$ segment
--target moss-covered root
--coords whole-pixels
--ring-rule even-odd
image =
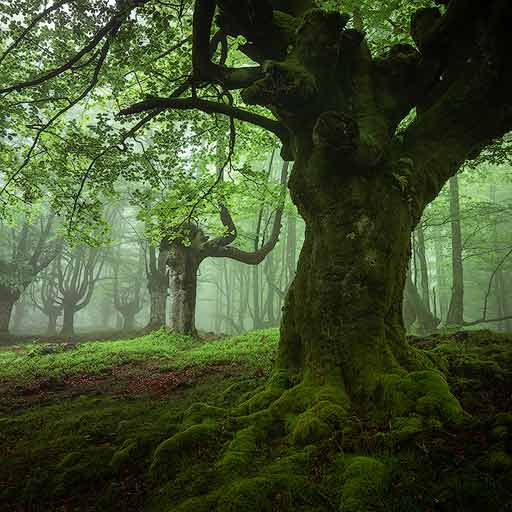
[[[340,507],[340,512],[369,512],[384,511],[382,504],[384,495],[388,490],[391,480],[391,474],[390,467],[378,460],[368,457],[356,457],[351,460],[344,473],[343,480],[344,480]]]
[[[218,446],[221,439],[220,426],[216,423],[203,423],[192,426],[168,439],[160,444],[155,451],[150,469],[150,473],[152,477],[160,481],[165,481],[174,478],[178,472],[189,465],[191,461],[196,462],[202,459],[209,458]]]
[[[459,402],[450,390],[447,381],[439,371],[433,370],[423,370],[402,375],[398,374],[391,374],[382,376],[375,394],[375,406],[374,413],[377,420],[386,419],[392,425],[391,436],[397,441],[403,441],[423,431],[437,429],[447,425],[461,424],[465,414]]]

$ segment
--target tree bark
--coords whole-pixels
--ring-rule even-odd
[[[47,336],[53,336],[57,335],[57,321],[59,314],[60,313],[54,312],[50,312],[48,315],[48,323],[47,330],[46,332]]]
[[[359,394],[372,389],[378,375],[408,364],[409,358],[402,318],[402,300],[407,267],[410,256],[410,239],[415,220],[406,203],[390,181],[378,176],[340,178],[340,169],[329,169],[330,176],[315,166],[314,160],[308,155],[297,159],[290,184],[292,197],[306,223],[306,237],[299,259],[297,272],[286,301],[281,331],[282,335],[277,367],[301,374],[302,379],[320,383],[335,379],[344,383],[350,394]],[[327,186],[316,187],[310,182],[316,177],[327,181]],[[305,195],[304,187],[315,190],[314,194]]]
[[[75,333],[74,326],[75,309],[73,306],[65,304],[63,310],[63,323],[61,331],[61,336],[74,336]]]
[[[447,325],[460,326],[464,325],[464,279],[462,255],[462,240],[460,216],[460,199],[458,177],[454,175],[450,180],[450,207],[452,238],[452,290],[451,299],[446,321]]]
[[[173,253],[169,260],[171,287],[171,326],[174,331],[184,334],[195,336],[197,333],[195,322],[196,297],[197,293],[197,273],[200,263],[199,259],[194,248],[185,246],[179,241],[175,241],[173,245]]]
[[[20,295],[9,289],[0,290],[0,334],[7,334],[9,331],[9,326],[14,306]]]
[[[425,243],[425,237],[423,228],[420,224],[415,232],[417,241],[416,246],[419,262],[421,281],[421,294],[424,305],[428,312],[431,312],[430,301],[430,294],[429,277]]]
[[[150,299],[150,318],[148,326],[148,329],[158,329],[166,325],[167,307],[167,284],[164,289],[149,289]]]
[[[123,313],[123,330],[128,331],[133,330],[135,327],[135,316],[136,315],[131,312],[125,312],[127,313]]]

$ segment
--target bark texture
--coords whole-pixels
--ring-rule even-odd
[[[462,240],[460,210],[460,199],[458,178],[455,176],[450,179],[450,204],[452,251],[452,285],[451,298],[446,322],[448,325],[461,326],[464,324],[464,274],[462,256]]]
[[[169,275],[167,267],[170,246],[168,241],[164,239],[159,244],[158,256],[156,253],[156,247],[149,246],[149,255],[146,272],[148,283],[148,290],[150,297],[150,317],[147,329],[151,330],[158,329],[165,326],[167,322],[167,300],[169,288]]]
[[[20,294],[19,292],[9,287],[5,288],[1,287],[0,290],[0,333],[5,334],[9,332],[9,326],[14,306],[14,305],[19,298]]]

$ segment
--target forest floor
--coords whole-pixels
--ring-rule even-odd
[[[149,470],[156,448],[184,428],[182,422],[202,401],[218,407],[232,406],[265,383],[278,345],[277,330],[258,331],[241,336],[206,341],[174,335],[163,330],[134,339],[75,343],[31,343],[0,348],[0,511],[172,511],[179,489],[199,488],[204,478],[188,460],[172,481],[154,479]],[[390,446],[391,426],[369,424],[364,418],[352,418],[350,427],[312,452],[306,478],[315,484],[319,499],[306,506],[285,501],[282,493],[275,493],[270,503],[254,505],[251,511],[393,511],[422,512],[512,510],[512,338],[485,331],[410,339],[416,345],[435,356],[450,385],[468,415],[463,425],[426,430],[404,429]],[[347,460],[356,460],[360,464],[380,459],[391,468],[385,488],[374,484],[371,474],[357,492],[369,495],[363,509],[339,502]],[[242,511],[234,505],[225,510]]]

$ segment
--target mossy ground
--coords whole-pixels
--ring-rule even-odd
[[[347,409],[342,399],[326,387],[321,391],[299,385],[282,392],[279,380],[263,389],[277,345],[277,331],[266,331],[207,343],[162,332],[135,340],[89,343],[70,348],[33,345],[0,351],[0,460],[0,510],[88,511],[101,510],[224,512],[247,511],[408,511],[453,511],[512,510],[512,338],[484,331],[431,337],[415,341],[443,373],[419,372],[397,380],[385,378],[378,401],[394,404],[385,415]],[[445,397],[446,380],[466,412],[449,419],[457,403],[423,399],[417,389],[429,389],[428,397]]]

